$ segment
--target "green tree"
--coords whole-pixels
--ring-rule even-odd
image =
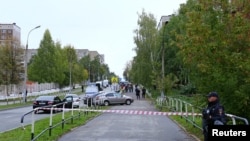
[[[39,82],[39,83],[52,82],[56,83],[61,84],[65,77],[62,70],[64,70],[65,65],[63,62],[63,57],[61,54],[60,48],[60,44],[58,42],[55,46],[55,44],[48,29],[47,29],[44,34],[42,41],[41,39],[40,45],[38,49],[37,56],[36,54],[33,61],[28,67],[28,76],[29,80]]]
[[[64,81],[65,84],[71,85],[71,87],[76,83],[78,78],[77,77],[79,72],[76,72],[80,70],[79,69],[77,65],[77,57],[76,52],[73,46],[69,45],[68,45],[63,48],[64,55],[66,58],[66,63],[67,69],[65,70],[65,74],[67,77]]]
[[[0,84],[7,85],[7,86],[11,84],[18,84],[23,81],[24,68],[22,63],[23,61],[23,48],[22,48],[19,46],[15,46],[11,44],[12,43],[6,41],[3,45],[0,45]],[[8,92],[7,93],[8,95]]]
[[[179,39],[175,43],[179,49],[178,54],[184,64],[182,68],[184,68],[188,74],[190,80],[189,83],[193,83],[201,93],[207,93],[210,91],[215,91],[219,92],[223,103],[229,111],[238,115],[243,115],[247,117],[250,117],[245,111],[248,111],[250,102],[248,86],[249,78],[249,34],[250,28],[249,19],[247,16],[250,11],[249,6],[244,5],[245,0],[237,3],[231,3],[225,0],[221,1],[205,0],[195,1],[197,0],[189,0],[186,5],[182,6],[180,10],[180,13],[177,17],[180,21],[183,20],[185,24],[179,24],[175,21],[172,21],[176,28],[171,33],[175,34],[175,36],[170,36],[173,43],[175,39]],[[182,29],[182,32],[178,32],[178,29]]]
[[[153,14],[150,13],[148,14],[143,10],[141,14],[138,14],[138,18],[139,18],[137,23],[139,27],[137,27],[139,28],[134,30],[135,35],[134,37],[134,41],[136,45],[135,49],[134,49],[136,53],[136,57],[133,60],[133,61],[130,74],[132,79],[136,82],[134,83],[139,83],[149,87],[152,85],[152,79],[153,71],[157,71],[155,69],[155,60],[157,52],[156,46],[157,44],[156,42],[158,37],[157,34],[156,24],[156,20]]]
[[[87,79],[92,80],[90,77],[91,72],[90,74],[90,72],[91,68],[89,67],[91,67],[90,64],[91,63],[90,56],[88,55],[84,57],[79,60],[79,66],[80,64],[81,68],[85,68],[86,71],[87,69]]]

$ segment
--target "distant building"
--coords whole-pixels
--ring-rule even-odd
[[[165,25],[169,22],[172,16],[173,15],[170,15],[166,16],[162,16],[159,23],[158,24],[157,29],[159,30]]]
[[[91,61],[95,59],[95,57],[98,57],[101,64],[104,64],[104,60],[105,62],[104,58],[104,54],[100,54],[96,51],[89,51],[90,59]]]
[[[8,24],[4,24],[0,23],[0,45],[4,45],[6,43],[10,43],[14,46],[12,47],[20,47],[21,43],[21,31],[20,27],[15,24],[17,23]]]
[[[79,60],[84,57],[88,55],[89,54],[89,50],[87,49],[75,49],[76,51],[77,56],[78,60]]]
[[[80,59],[89,55],[90,56],[90,60],[93,61],[96,56],[99,56],[100,62],[102,64],[104,64],[104,55],[102,54],[100,54],[96,51],[90,51],[87,49],[75,49],[77,56],[78,60],[80,60]],[[28,63],[32,57],[33,56],[37,54],[37,49],[28,49],[27,53],[27,57]]]

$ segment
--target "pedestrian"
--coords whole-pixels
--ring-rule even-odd
[[[140,91],[138,87],[137,86],[135,90],[136,94],[137,100],[140,100]]]
[[[28,90],[26,88],[25,93],[25,104],[27,102],[27,98]]]
[[[208,126],[215,125],[225,125],[227,120],[226,121],[226,116],[224,108],[220,103],[219,98],[219,94],[218,96],[217,92],[210,92],[207,96],[208,103],[206,108],[202,110],[202,124],[204,137],[204,141],[208,141]]]
[[[82,86],[81,89],[82,87],[82,92],[84,92],[84,85],[82,85]]]
[[[145,99],[146,91],[145,87],[143,87],[142,90],[142,98]]]

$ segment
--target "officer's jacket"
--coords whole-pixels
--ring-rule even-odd
[[[226,124],[226,117],[225,113],[224,108],[219,102],[220,101],[214,101],[216,102],[212,102],[208,103],[208,105],[206,109],[206,115],[207,113],[206,118],[208,126],[210,124],[214,124],[214,121],[218,120],[222,122],[224,124]]]

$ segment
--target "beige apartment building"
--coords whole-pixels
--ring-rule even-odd
[[[20,27],[15,24],[17,23],[8,24],[4,24],[0,23],[0,45],[2,45],[8,42],[11,42],[14,47],[20,47],[21,43],[21,29]]]
[[[78,60],[79,60],[84,57],[90,55],[91,62],[93,60],[94,60],[95,57],[99,57],[101,65],[102,64],[106,63],[105,62],[104,58],[104,54],[100,54],[96,51],[90,51],[87,49],[75,49],[76,51],[77,56]],[[27,57],[28,63],[32,57],[33,56],[37,54],[37,49],[28,49],[27,53]]]

